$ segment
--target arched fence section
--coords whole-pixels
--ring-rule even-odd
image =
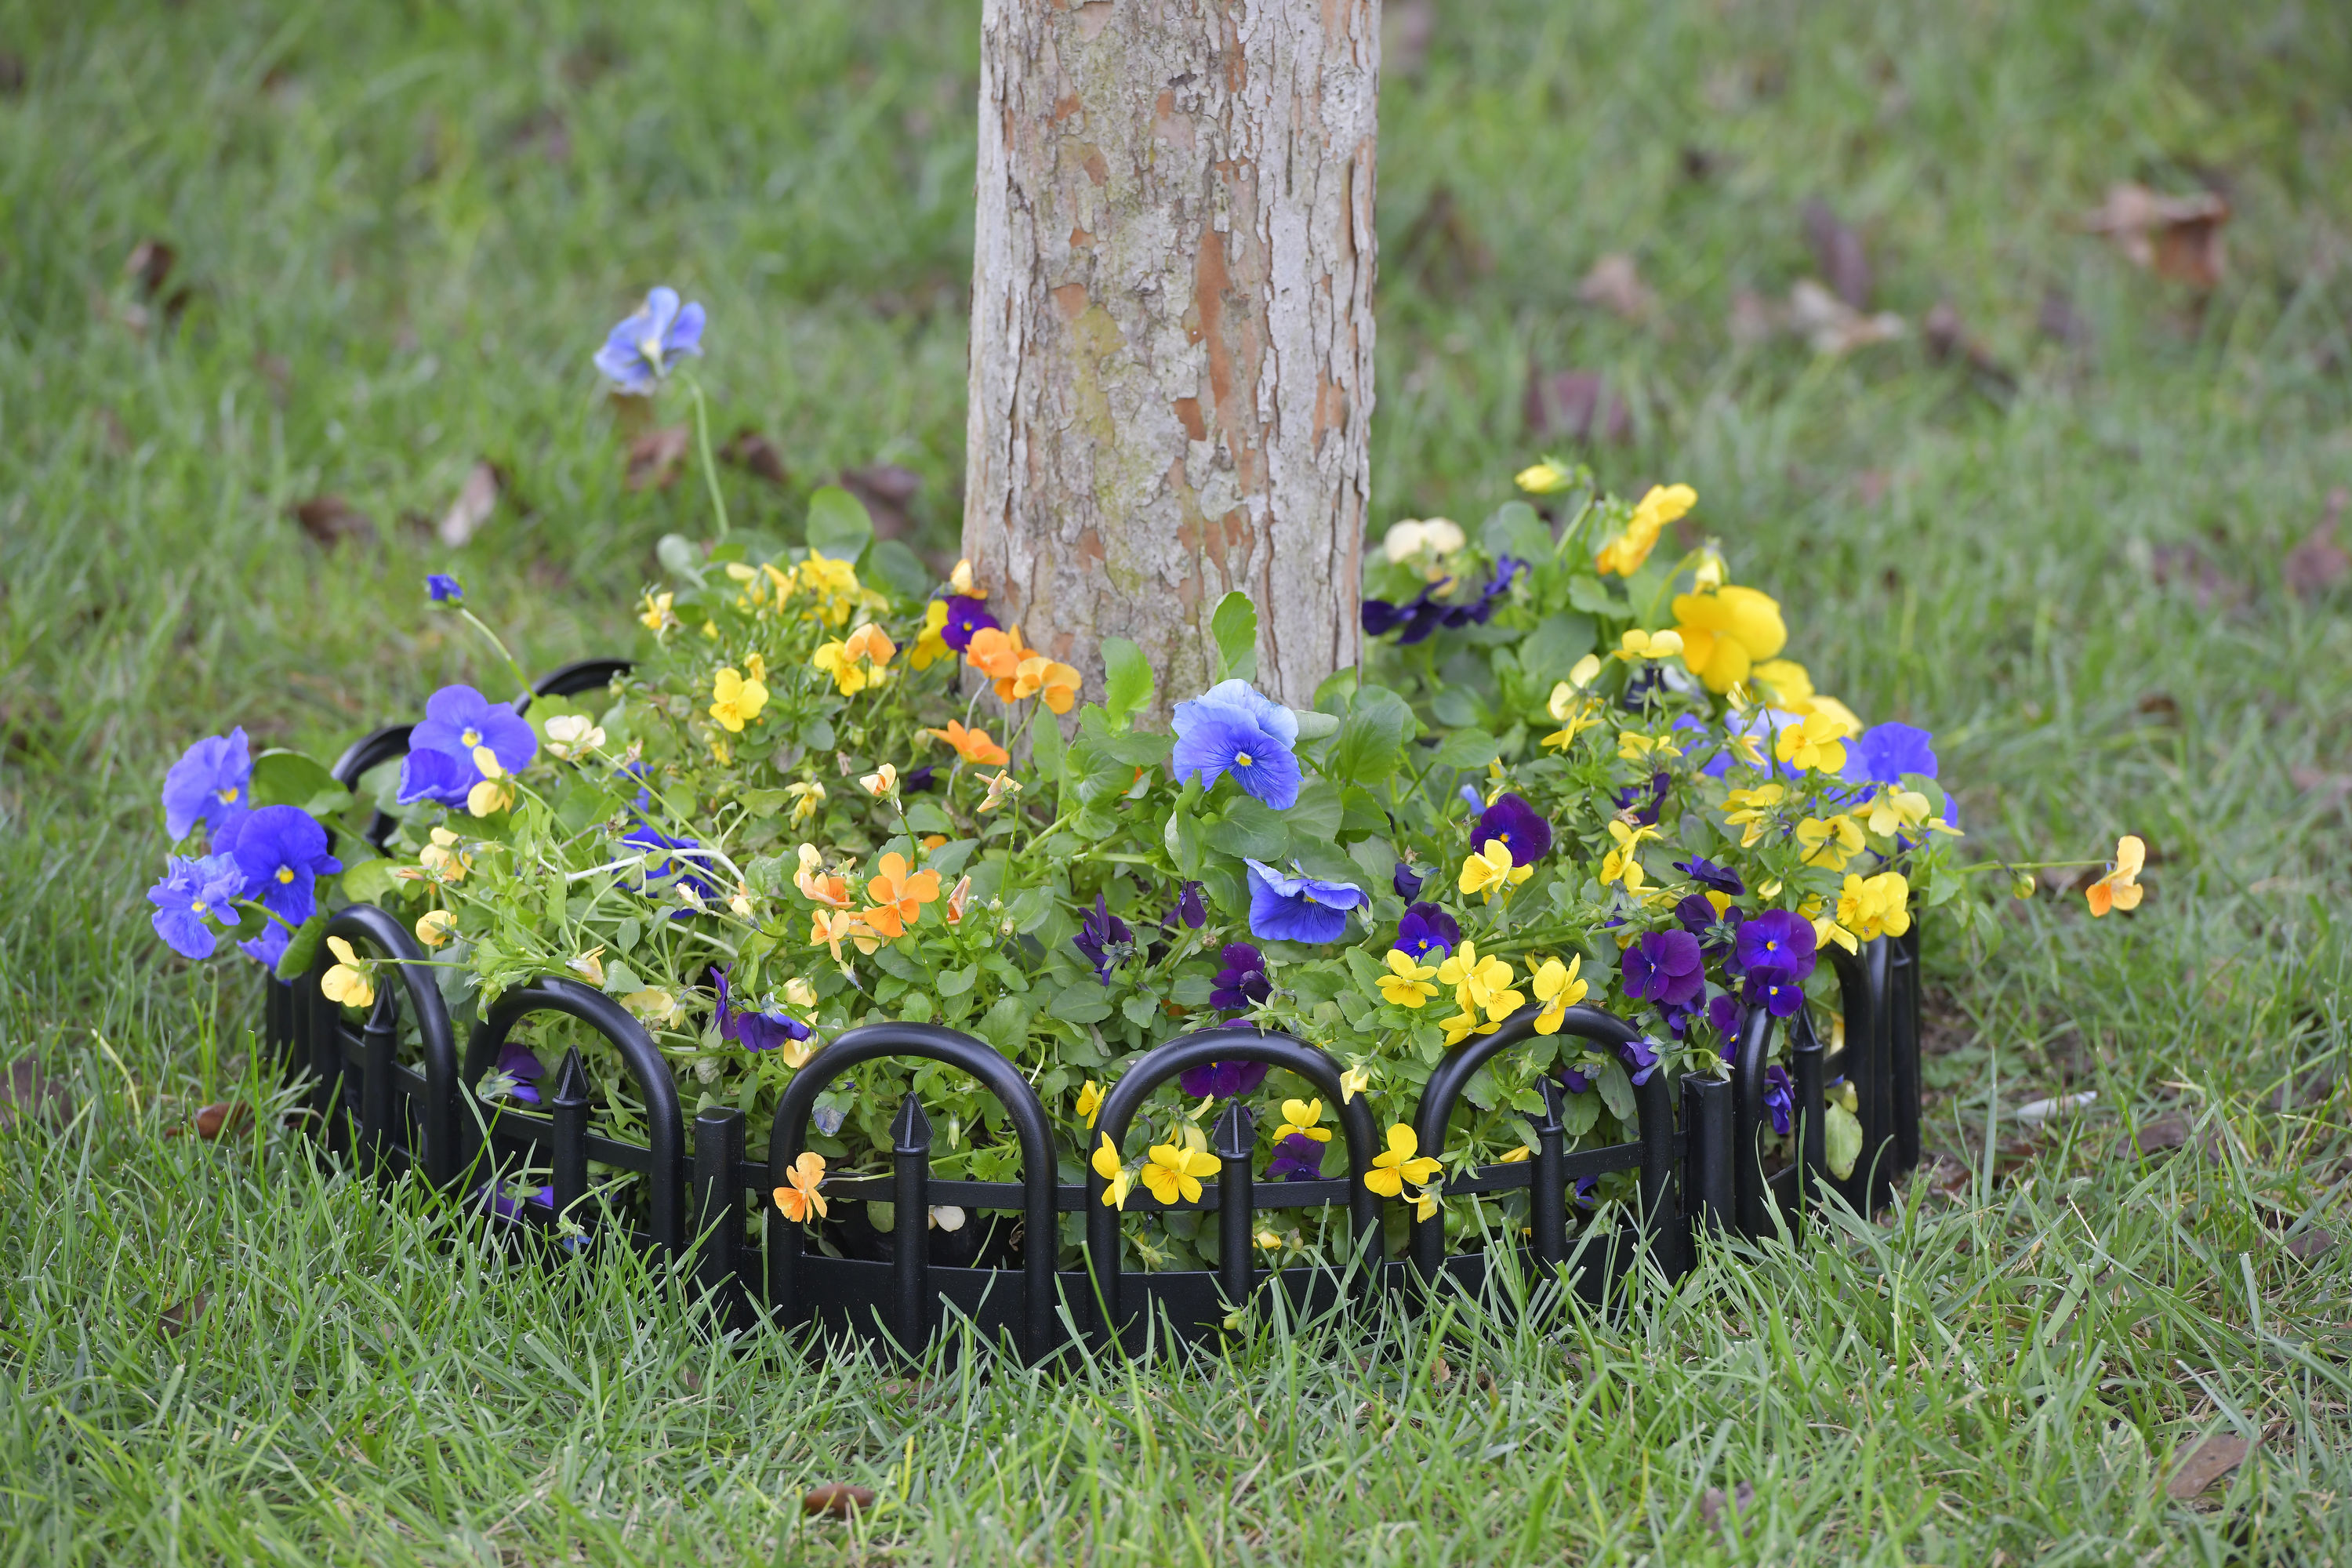
[[[742,1111],[706,1106],[687,1128],[676,1079],[652,1037],[622,1005],[578,980],[548,974],[502,994],[473,1026],[464,1056],[426,953],[388,910],[357,903],[335,912],[326,929],[390,962],[366,1016],[352,1020],[320,993],[327,953],[300,979],[267,983],[266,1026],[289,1071],[305,1077],[323,1141],[387,1176],[408,1170],[522,1231],[545,1231],[570,1247],[627,1245],[674,1263],[734,1321],[809,1324],[919,1347],[951,1311],[1037,1362],[1075,1345],[1136,1347],[1160,1321],[1182,1339],[1209,1336],[1271,1288],[1301,1310],[1366,1303],[1380,1292],[1478,1286],[1505,1250],[1592,1298],[1641,1259],[1670,1280],[1686,1272],[1703,1237],[1794,1234],[1825,1191],[1874,1212],[1918,1157],[1918,932],[1828,952],[1838,984],[1842,1043],[1825,1047],[1805,1010],[1784,1021],[1748,1008],[1724,1074],[1643,1072],[1628,1142],[1569,1152],[1559,1080],[1540,1077],[1541,1113],[1528,1115],[1529,1157],[1454,1172],[1441,1183],[1445,1195],[1528,1194],[1523,1235],[1492,1237],[1490,1250],[1447,1255],[1444,1215],[1408,1219],[1405,1258],[1386,1253],[1381,1198],[1365,1184],[1382,1142],[1365,1097],[1349,1093],[1337,1061],[1311,1042],[1247,1028],[1199,1029],[1150,1049],[1116,1080],[1078,1148],[1080,1179],[1061,1180],[1053,1121],[1018,1067],[984,1041],[931,1024],[867,1024],[827,1042],[784,1089],[761,1162],[748,1160]],[[935,1062],[968,1074],[993,1095],[1020,1149],[1017,1182],[935,1178],[932,1126],[916,1093],[896,1109],[887,1173],[830,1173],[820,1189],[827,1202],[891,1205],[886,1257],[854,1257],[768,1202],[805,1150],[818,1097],[862,1065],[881,1061]],[[1261,1064],[1296,1074],[1338,1110],[1345,1175],[1266,1183],[1254,1170],[1257,1130],[1247,1104],[1229,1100],[1208,1138],[1221,1167],[1194,1200],[1164,1201],[1138,1185],[1118,1207],[1088,1157],[1105,1138],[1126,1162],[1137,1120],[1162,1085],[1211,1062]],[[541,1013],[566,1016],[605,1039],[626,1070],[642,1142],[596,1131],[597,1095],[575,1047],[531,1106],[481,1091],[518,1026]],[[1411,1121],[1422,1154],[1441,1156],[1457,1108],[1480,1069],[1538,1037],[1532,1005],[1444,1057],[1425,1084]],[[1214,1268],[1136,1271],[1126,1264],[1129,1216],[1189,1209],[1217,1217]],[[1344,1210],[1346,1243],[1331,1266],[1262,1268],[1255,1252],[1260,1214]],[[1015,1268],[954,1267],[933,1256],[932,1218],[945,1208],[1019,1219],[999,1249]],[[1864,1150],[1850,1177],[1833,1177],[1825,1156],[1823,1094],[1839,1076],[1853,1085]],[[1635,1201],[1583,1226],[1574,1250],[1568,1220],[1578,1184],[1617,1172],[1636,1173]],[[1640,1027],[1601,1009],[1576,1005],[1558,1018],[1556,1033],[1614,1052],[1647,1038]],[[367,736],[333,770],[346,784],[405,751],[406,731],[394,726]],[[567,667],[538,683],[539,695],[571,695],[608,683],[625,664],[598,659]],[[642,1177],[642,1226],[612,1209],[591,1165]],[[1084,1215],[1078,1268],[1057,1268],[1065,1215]],[[1793,1133],[1788,1159],[1768,1170],[1778,1103]],[[1779,1028],[1791,1031],[1786,1085],[1767,1066]],[[765,1219],[759,1260],[749,1259],[747,1193]],[[512,1197],[501,1184],[522,1169],[548,1175]],[[398,1059],[406,1037],[419,1066]]]

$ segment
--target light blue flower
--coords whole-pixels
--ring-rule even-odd
[[[705,314],[700,303],[682,304],[677,291],[665,286],[651,289],[641,310],[614,326],[593,362],[618,393],[646,396],[656,391],[678,357],[699,354]]]
[[[146,893],[148,900],[157,906],[151,921],[159,937],[175,952],[189,959],[207,959],[215,949],[216,936],[207,921],[234,923],[237,917],[232,904],[245,885],[245,873],[231,855],[217,853],[197,859],[173,857],[164,878]]]
[[[1255,859],[1245,859],[1251,893],[1249,922],[1252,934],[1259,938],[1325,944],[1340,939],[1345,933],[1349,910],[1369,905],[1365,890],[1350,883],[1318,879],[1302,875],[1287,876]]]
[[[187,837],[200,822],[209,826],[216,838],[223,828],[249,811],[252,767],[247,733],[238,726],[227,735],[208,737],[194,742],[169,770],[162,792],[168,836],[175,842]]]
[[[1177,704],[1173,716],[1174,743],[1169,766],[1179,784],[1197,775],[1204,790],[1228,773],[1244,792],[1276,810],[1286,810],[1296,803],[1302,777],[1294,750],[1298,731],[1297,714],[1265,697],[1242,679],[1228,679],[1194,700]]]

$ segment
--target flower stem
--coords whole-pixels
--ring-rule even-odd
[[[683,378],[693,399],[698,454],[717,521],[717,537],[723,542],[730,534],[730,519],[717,477],[709,434],[707,406],[703,392],[697,379],[689,374]]]
[[[460,605],[457,609],[458,615],[485,637],[506,665],[518,685],[520,696],[529,696],[532,690],[532,683],[499,637],[469,608]]]

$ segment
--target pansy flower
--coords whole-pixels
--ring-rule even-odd
[[[1263,1084],[1270,1069],[1267,1064],[1252,1061],[1218,1061],[1190,1068],[1178,1075],[1181,1092],[1192,1099],[1223,1099],[1243,1097],[1255,1092]]]
[[[712,971],[716,992],[716,1020],[719,1037],[753,1052],[782,1050],[793,1068],[804,1065],[810,1053],[801,1048],[814,1034],[805,1023],[782,1011],[737,1011],[733,1009],[726,968],[714,966]]]
[[[1402,949],[1391,949],[1385,956],[1386,972],[1377,978],[1376,988],[1385,1002],[1416,1011],[1424,1006],[1428,998],[1437,994],[1438,987],[1429,982],[1438,973],[1435,966],[1422,964]]]
[[[1746,891],[1745,885],[1737,872],[1708,860],[1694,853],[1687,860],[1674,862],[1674,868],[1684,872],[1705,888],[1735,897],[1743,896]]]
[[[1294,1182],[1318,1180],[1328,1143],[1293,1131],[1275,1142],[1273,1156],[1265,1173],[1265,1180]]]
[[[1482,845],[1492,839],[1503,843],[1509,850],[1514,866],[1531,867],[1548,854],[1553,844],[1553,831],[1549,822],[1524,798],[1516,793],[1505,793],[1486,807],[1471,832],[1471,842]]]
[[[1223,1162],[1206,1151],[1205,1141],[1198,1127],[1188,1122],[1181,1127],[1179,1141],[1150,1147],[1148,1158],[1139,1172],[1141,1182],[1163,1204],[1200,1202],[1202,1194],[1202,1178],[1218,1174]]]
[[[1538,1034],[1555,1035],[1564,1022],[1567,1009],[1582,1002],[1590,989],[1589,983],[1580,976],[1581,954],[1573,954],[1565,965],[1558,958],[1546,959],[1531,976],[1530,988],[1542,1007],[1532,1026]]]
[[[1294,750],[1298,732],[1297,717],[1287,708],[1262,695],[1244,680],[1229,679],[1200,697],[1176,705],[1172,720],[1175,739],[1169,765],[1172,777],[1180,784],[1197,777],[1204,790],[1229,774],[1243,791],[1274,809],[1286,810],[1296,804],[1302,778]]]
[[[1373,1168],[1363,1176],[1366,1186],[1380,1197],[1400,1197],[1404,1184],[1425,1184],[1444,1168],[1440,1159],[1418,1155],[1418,1136],[1410,1125],[1397,1122],[1386,1131],[1387,1149],[1373,1159]]]
[[[251,760],[247,734],[239,726],[225,736],[208,737],[193,743],[167,773],[162,793],[168,836],[175,842],[186,838],[201,822],[215,834],[250,810]]]
[[[1817,940],[1811,922],[1791,910],[1771,910],[1740,924],[1737,936],[1734,963],[1744,974],[1767,970],[1776,972],[1791,981],[1801,982],[1812,973],[1817,962]]]
[[[1645,1038],[1625,1043],[1619,1047],[1619,1058],[1630,1070],[1630,1081],[1636,1086],[1644,1085],[1659,1065],[1660,1058],[1654,1042]]]
[[[971,764],[1002,767],[1010,763],[1010,757],[1004,748],[993,741],[984,730],[966,727],[961,721],[950,719],[944,729],[927,729],[927,733],[947,743],[963,762]]]
[[[1671,930],[1646,933],[1624,950],[1621,962],[1622,984],[1628,998],[1683,1006],[1692,1003],[1705,988],[1704,956],[1698,941],[1685,931]]]
[[[172,858],[163,879],[148,890],[146,897],[156,908],[151,921],[157,935],[176,952],[188,959],[202,960],[214,953],[217,938],[207,921],[233,923],[237,917],[231,904],[243,891],[247,877],[237,861],[228,854],[217,853],[196,859]]]
[[[480,1099],[492,1100],[504,1098],[533,1105],[543,1103],[539,1083],[546,1073],[541,1061],[529,1047],[513,1040],[504,1042],[492,1073],[480,1089]]]
[[[1933,735],[1927,731],[1893,721],[1874,725],[1851,742],[1843,775],[1856,782],[1898,784],[1908,775],[1937,776],[1937,762],[1932,748]]]
[[[956,594],[944,601],[945,616],[939,634],[948,647],[961,655],[968,651],[975,636],[982,631],[1000,629],[1000,624],[979,597]]]
[[[859,918],[878,933],[894,940],[919,920],[922,905],[939,900],[942,887],[939,873],[934,869],[912,870],[904,856],[896,850],[884,853],[866,885],[865,895],[871,906],[859,911]]]
[[[792,1223],[804,1223],[814,1216],[821,1219],[829,1215],[829,1204],[820,1192],[825,1173],[825,1161],[822,1155],[811,1150],[800,1154],[787,1172],[787,1184],[773,1188],[772,1196],[781,1213]]]
[[[482,775],[474,760],[476,748],[487,746],[506,773],[520,773],[535,759],[539,741],[530,723],[507,705],[491,702],[476,689],[461,684],[441,688],[427,700],[426,718],[412,731],[398,797],[402,805],[426,798],[446,805],[461,805]]]
[[[1125,922],[1108,911],[1106,896],[1098,893],[1096,907],[1082,920],[1080,931],[1073,940],[1073,944],[1093,964],[1101,985],[1109,986],[1113,971],[1136,951],[1131,930]]]
[[[455,604],[463,601],[464,588],[456,577],[445,574],[430,574],[425,580],[429,599],[436,604]]]
[[[2107,870],[2089,884],[2086,892],[2087,904],[2094,918],[2103,917],[2112,910],[2132,910],[2139,905],[2144,890],[2136,879],[2145,866],[2146,847],[2143,840],[2135,836],[2126,835],[2119,837],[2116,858],[2109,865]]]
[[[705,323],[705,310],[699,303],[683,303],[676,290],[666,286],[652,288],[640,310],[614,327],[593,362],[616,393],[646,396],[655,392],[678,359],[701,353],[700,340]]]
[[[317,877],[340,872],[342,864],[328,851],[327,831],[299,806],[281,805],[260,808],[245,816],[226,848],[246,876],[244,897],[256,900],[290,925],[299,926],[316,909],[314,888]]]
[[[1263,956],[1257,948],[1248,943],[1236,942],[1225,944],[1220,955],[1222,965],[1213,982],[1210,1005],[1222,1010],[1239,1010],[1263,1004],[1270,998],[1272,989]]]
[[[1491,903],[1497,892],[1507,893],[1533,876],[1533,868],[1516,864],[1513,851],[1499,839],[1489,838],[1481,849],[1465,856],[1456,884],[1461,894],[1483,893],[1486,902]]]
[[[1394,947],[1419,962],[1441,961],[1461,939],[1460,926],[1452,915],[1435,903],[1419,902],[1409,905],[1400,923]]]
[[[1416,899],[1421,888],[1429,879],[1430,873],[1418,870],[1407,862],[1400,861],[1391,873],[1391,886],[1398,896],[1410,903]]]
[[[1349,910],[1369,905],[1368,896],[1355,884],[1297,875],[1288,877],[1255,858],[1244,858],[1252,899],[1248,921],[1252,934],[1263,940],[1282,940],[1325,944],[1340,939],[1346,931]]]

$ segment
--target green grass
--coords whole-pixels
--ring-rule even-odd
[[[2345,1222],[2347,833],[2338,781],[2352,773],[2352,600],[2290,592],[2281,560],[2351,476],[2351,20],[2338,7],[2169,4],[1442,4],[1426,65],[1388,83],[1375,516],[1482,516],[1535,447],[1517,412],[1527,365],[1606,371],[1633,407],[1634,440],[1591,455],[1612,486],[1686,478],[1744,577],[1778,592],[1815,676],[1865,714],[1927,723],[1983,848],[2086,855],[2126,827],[2155,847],[2147,908],[2093,927],[2074,898],[2005,904],[1992,944],[1931,943],[1931,1143],[1973,1166],[1971,1184],[1798,1255],[1716,1256],[1683,1290],[1529,1328],[1397,1321],[1367,1344],[1268,1335],[1214,1365],[939,1376],[715,1346],[625,1259],[556,1277],[503,1265],[423,1203],[315,1171],[285,1134],[214,1145],[164,1132],[254,1072],[251,990],[169,961],[139,899],[161,852],[152,786],[185,742],[227,722],[324,753],[479,663],[423,613],[421,574],[453,567],[534,666],[621,645],[658,534],[696,514],[694,489],[634,493],[584,355],[646,284],[668,279],[710,305],[717,423],[767,433],[795,476],[782,489],[730,473],[738,517],[794,518],[807,488],[845,466],[897,461],[925,480],[912,510],[927,544],[951,542],[959,474],[976,5],[0,5],[0,45],[27,67],[0,126],[0,1058],[37,1056],[80,1107],[69,1131],[0,1133],[0,1562],[1267,1561],[2326,1562],[2352,1553],[2352,1246],[2305,1262],[2285,1239]],[[2018,382],[1992,396],[1913,339],[1833,361],[1727,332],[1736,290],[1778,296],[1811,269],[1797,211],[1818,194],[1868,238],[1882,306],[1917,321],[1946,299]],[[2134,269],[2075,222],[2119,178],[2179,189],[2227,184],[2231,277],[2205,301]],[[439,514],[480,457],[505,466],[520,500],[454,558],[397,521]],[[2163,1494],[2177,1455],[2228,1430],[2265,1436],[2258,1456],[2192,1508]],[[147,237],[176,247],[177,324],[132,328],[123,258]],[[1645,324],[1578,302],[1576,281],[1604,251],[1632,252],[1660,300]],[[321,491],[370,511],[381,542],[320,552],[285,513]],[[833,1479],[875,1486],[884,1505],[858,1527],[798,1522],[800,1489]],[[2000,1110],[2068,1087],[2101,1096],[2079,1124],[2025,1142]],[[2119,1156],[2126,1129],[2168,1110],[2194,1121],[2211,1152]],[[1704,1522],[1700,1495],[1748,1481],[1759,1499],[1744,1542]],[[1442,186],[1467,243],[1406,244]],[[2074,344],[2036,329],[2053,291],[2085,325]],[[2201,608],[2176,564],[2193,547],[2220,578]],[[178,1335],[160,1314],[203,1291],[209,1306]]]

